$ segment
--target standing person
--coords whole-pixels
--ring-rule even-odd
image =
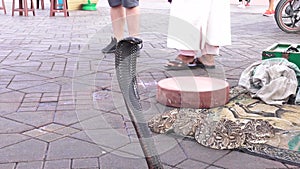
[[[136,36],[139,32],[139,0],[108,0],[108,2],[111,8],[110,11],[111,18],[114,37],[111,38],[111,42],[104,48],[102,50],[103,53],[111,53],[115,52],[117,42],[123,38],[125,21],[126,23],[127,21],[128,33],[129,31],[129,36]]]
[[[274,1],[276,0],[269,0],[269,6],[267,10],[266,10],[264,14],[263,12],[263,16],[273,16],[275,14],[274,5]]]
[[[241,8],[245,8],[246,6],[250,6],[250,0],[239,0],[239,3],[237,7]]]
[[[203,68],[215,68],[215,56],[219,55],[219,47],[222,46],[231,44],[230,10],[230,0],[178,0],[171,3],[169,26],[167,44],[168,48],[174,48],[179,50],[178,56],[173,60],[168,62],[165,66],[168,69],[179,69],[194,68],[198,67]],[[196,54],[200,50],[202,56],[197,59]]]

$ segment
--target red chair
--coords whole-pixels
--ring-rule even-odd
[[[24,11],[24,15],[27,16],[28,16],[28,12],[32,11],[33,12],[33,16],[35,16],[35,11],[34,7],[33,0],[30,0],[31,6],[29,9],[28,6],[27,0],[19,0],[19,8],[15,8],[15,1],[17,0],[13,0],[12,9],[12,16],[14,16],[14,12],[19,12],[19,15],[23,15],[23,13]]]
[[[4,10],[4,14],[6,14],[6,10],[4,0],[2,0],[2,7],[0,7],[0,10]]]
[[[64,13],[64,17],[70,16],[69,15],[67,0],[63,0],[63,2],[62,6],[58,4],[57,0],[50,0],[50,17],[55,16],[56,11],[58,13],[62,12]]]

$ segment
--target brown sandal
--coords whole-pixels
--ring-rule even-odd
[[[188,63],[187,66],[192,69],[194,68],[209,69],[214,69],[215,67],[215,65],[206,65],[201,62],[198,58],[195,58],[192,62]]]

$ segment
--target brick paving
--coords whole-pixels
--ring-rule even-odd
[[[106,1],[102,1],[97,11],[70,11],[70,17],[66,18],[59,14],[54,17],[49,17],[49,8],[36,10],[36,16],[23,17],[16,14],[12,18],[10,8],[10,1],[5,1],[9,12],[5,15],[0,11],[0,142],[0,169],[70,169],[81,168],[92,169],[96,168],[107,169],[135,169],[148,168],[145,161],[134,130],[124,105],[117,83],[114,70],[114,58],[113,54],[103,55],[100,50],[109,42],[111,31],[109,12]],[[233,86],[237,85],[240,73],[248,66],[255,61],[261,59],[261,51],[274,43],[280,42],[299,43],[299,34],[287,34],[281,31],[277,27],[273,18],[263,17],[264,7],[256,6],[243,10],[236,8],[233,4],[232,9],[232,45],[221,48],[221,56],[217,57],[217,69],[208,73],[209,76],[224,78]],[[140,94],[145,116],[148,119],[159,112],[163,112],[167,108],[155,102],[155,93],[156,85],[159,80],[167,77],[191,74],[196,75],[208,75],[203,71],[164,71],[163,64],[169,59],[174,59],[176,51],[166,48],[166,37],[169,11],[168,4],[157,0],[146,0],[142,2],[141,29],[141,37],[144,42],[144,47],[138,60],[138,70]],[[155,143],[165,168],[214,169],[228,168],[232,169],[296,168],[298,167],[236,151],[224,150],[220,151],[203,147],[194,141],[176,136],[154,135]]]

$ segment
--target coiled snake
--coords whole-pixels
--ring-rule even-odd
[[[274,159],[293,164],[300,165],[300,152],[287,149],[280,139],[284,135],[281,133],[292,133],[290,132],[300,133],[300,106],[292,105],[274,106],[265,104],[261,101],[256,99],[252,99],[249,93],[243,88],[238,86],[230,89],[230,101],[225,106],[208,109],[193,109],[185,108],[169,110],[161,114],[156,115],[148,121],[148,125],[151,130],[156,133],[161,133],[174,132],[177,134],[192,138],[202,145],[208,147],[215,149],[238,149],[268,157]]]

